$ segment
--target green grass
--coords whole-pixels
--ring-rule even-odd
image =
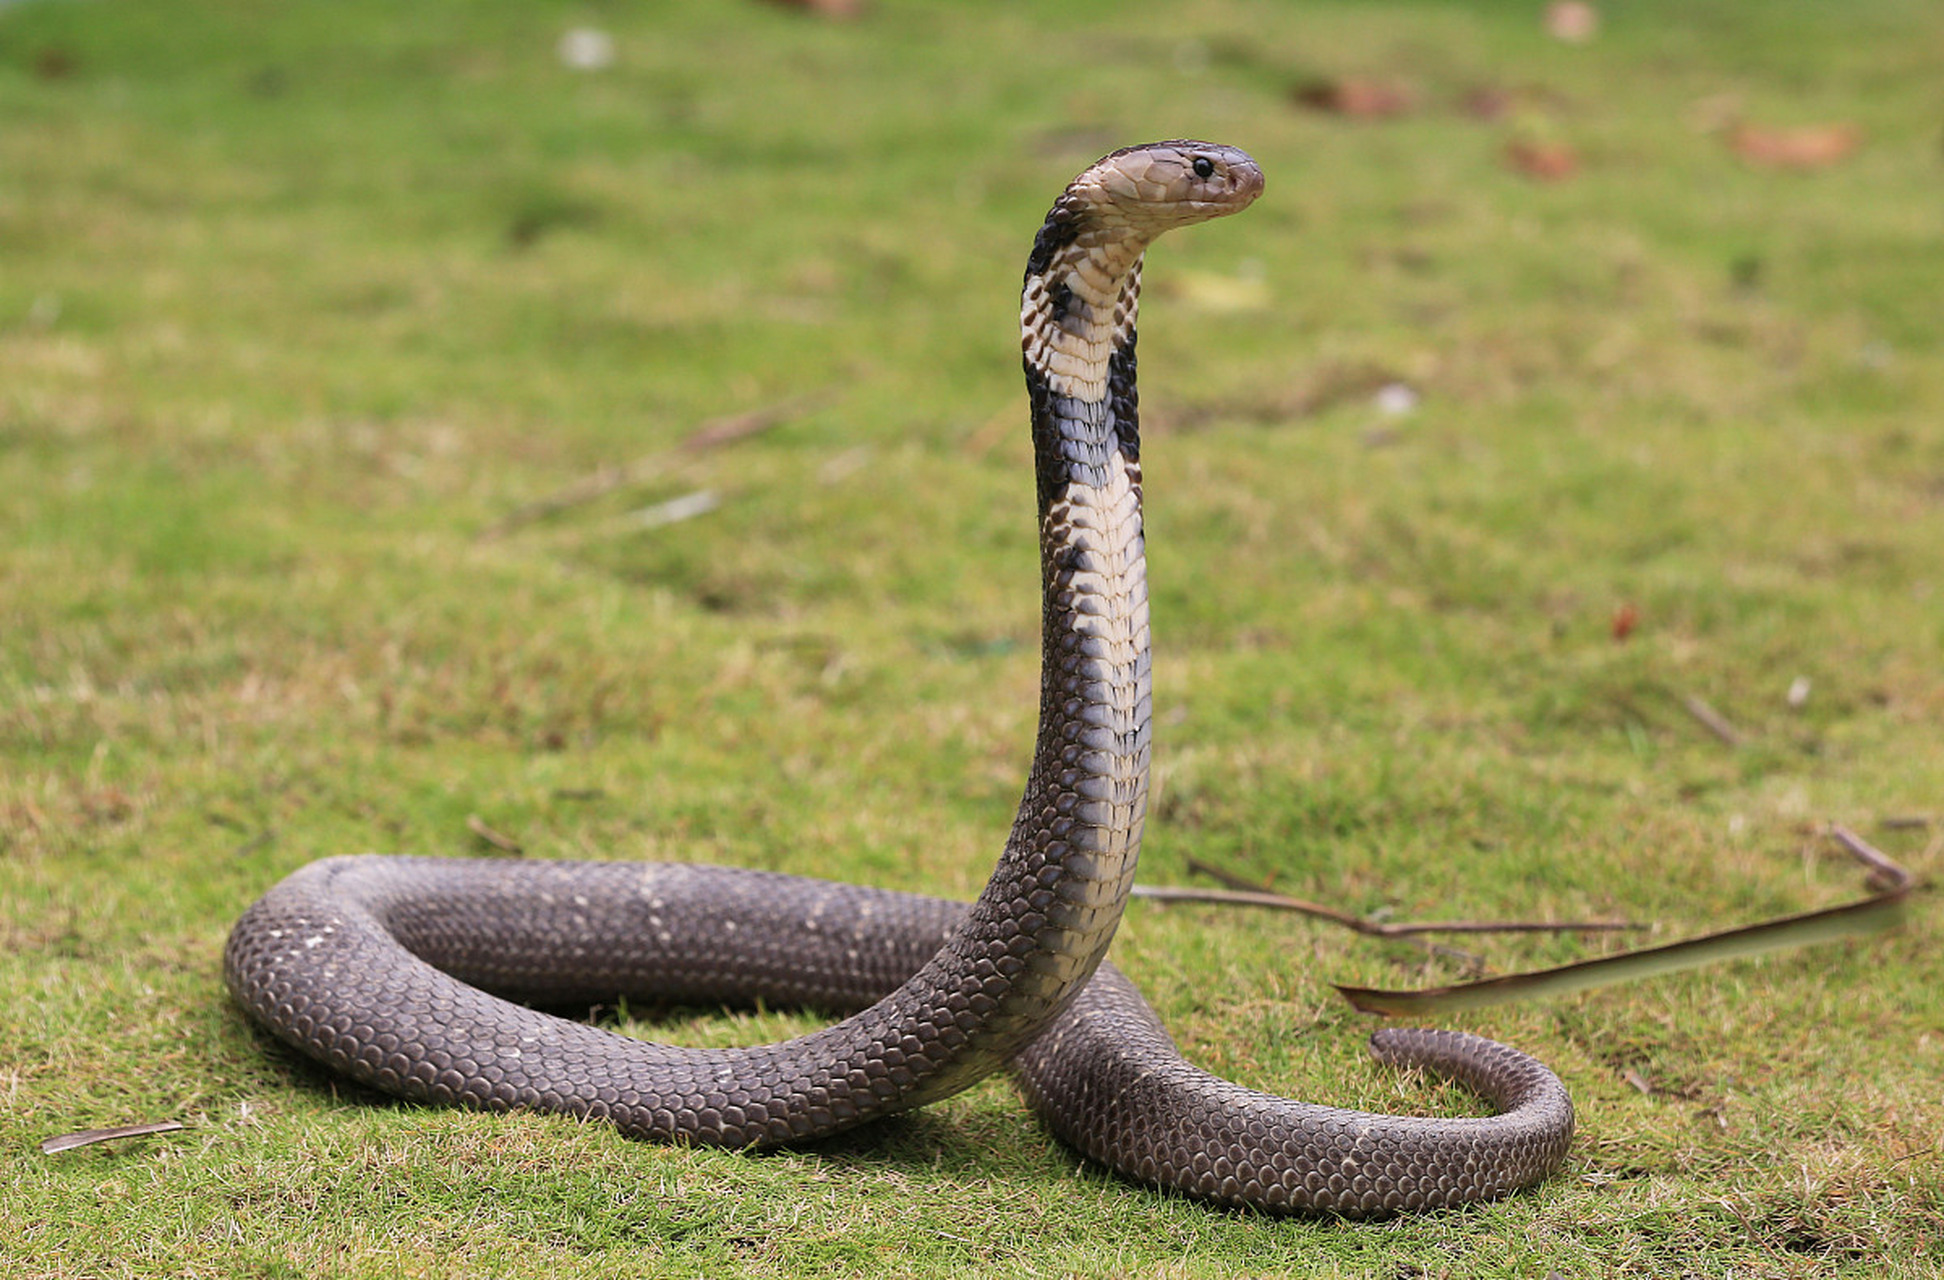
[[[1582,1132],[1563,1174],[1507,1203],[1369,1226],[1222,1214],[1090,1170],[1040,1132],[1004,1083],[810,1150],[761,1157],[649,1147],[555,1119],[407,1108],[335,1083],[255,1035],[222,991],[218,956],[229,921],[280,875],[333,851],[480,852],[473,814],[535,855],[705,859],[969,896],[1005,832],[1033,730],[1036,606],[1031,493],[1013,324],[1024,251],[1059,185],[1103,149],[1156,136],[1204,135],[1250,148],[1270,179],[1258,208],[1157,250],[1143,337],[1159,732],[1146,878],[1178,883],[1198,855],[1348,908],[1406,915],[1636,916],[1666,939],[1854,896],[1859,878],[1814,831],[1835,818],[1934,875],[1944,819],[1944,297],[1936,7],[1904,2],[1614,5],[1591,46],[1549,41],[1532,5],[1169,3],[1009,6],[895,2],[845,25],[754,4],[27,2],[0,15],[0,1273],[28,1276],[754,1275],[1931,1276],[1944,1264],[1944,973],[1929,894],[1900,933],[1464,1019],[1553,1063],[1581,1105]],[[1198,1062],[1257,1086],[1338,1104],[1463,1110],[1464,1097],[1374,1069],[1325,979],[1391,985],[1450,980],[1457,970],[1295,920],[1135,905],[1115,950]],[[504,512],[598,467],[674,445],[704,421],[812,391],[831,398],[779,429],[497,542],[476,536]],[[1859,123],[1863,149],[1817,174],[1752,169],[1696,122],[1730,110],[1767,124]],[[1408,79],[1425,97],[1409,119],[1359,124],[1295,109],[1290,83],[1343,73]],[[1517,129],[1569,140],[1585,163],[1573,181],[1537,186],[1500,162]],[[56,1132],[169,1117],[187,1133],[43,1158],[33,1143]],[[615,533],[612,516],[705,487],[720,509],[649,533]],[[705,1041],[783,1034],[795,1017],[700,1014],[655,1030]],[[577,24],[611,30],[619,61],[597,74],[562,68],[554,43]],[[1453,105],[1480,84],[1541,91],[1524,119],[1480,123]],[[1595,954],[1595,940],[1480,943],[1499,970]],[[1730,750],[1680,709],[1703,696],[1749,736]],[[1390,379],[1422,392],[1416,413],[1382,421],[1369,392]]]

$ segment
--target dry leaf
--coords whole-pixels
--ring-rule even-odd
[[[1495,122],[1505,118],[1511,111],[1515,100],[1512,91],[1494,86],[1480,86],[1467,92],[1459,103],[1461,111],[1472,118],[1487,122]]]
[[[1806,171],[1827,167],[1846,159],[1855,152],[1862,142],[1862,131],[1853,124],[1818,125],[1787,129],[1773,129],[1742,123],[1733,127],[1728,136],[1730,146],[1745,161],[1759,166]]]
[[[1388,417],[1402,417],[1414,411],[1421,402],[1421,395],[1410,385],[1400,382],[1391,382],[1379,389],[1373,399],[1373,405],[1381,413]]]
[[[77,69],[77,64],[73,55],[65,50],[57,48],[46,48],[37,54],[34,61],[34,70],[36,75],[43,79],[52,80],[66,79],[74,74]]]
[[[607,68],[615,62],[615,45],[611,36],[601,29],[582,27],[568,30],[561,37],[557,45],[557,54],[562,64],[574,70],[593,71]]]
[[[854,19],[862,16],[868,7],[864,0],[769,0],[769,2],[787,8],[798,9],[827,18],[843,20]]]
[[[1600,21],[1599,13],[1595,6],[1582,0],[1557,0],[1546,9],[1544,22],[1547,33],[1557,39],[1571,43],[1586,43],[1596,36]]]
[[[1631,603],[1624,603],[1616,609],[1611,622],[1611,636],[1615,642],[1620,643],[1627,641],[1638,625],[1641,617],[1638,608]]]
[[[1385,119],[1407,114],[1416,108],[1419,99],[1414,89],[1404,84],[1365,78],[1346,77],[1341,79],[1318,81],[1296,86],[1291,95],[1299,105],[1355,119]]]
[[[1575,175],[1579,167],[1579,160],[1576,152],[1565,143],[1524,139],[1515,139],[1506,147],[1505,160],[1510,168],[1536,180],[1550,182],[1565,180]]]

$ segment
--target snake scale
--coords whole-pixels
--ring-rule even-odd
[[[1489,1117],[1438,1119],[1367,1114],[1306,1104],[1247,1090],[1187,1065],[1136,988],[1103,959],[1130,891],[1144,823],[1151,747],[1150,660],[1136,392],[1136,313],[1144,250],[1162,232],[1244,209],[1263,189],[1256,162],[1235,148],[1175,140],[1115,152],[1083,171],[1055,202],[1030,251],[1022,300],[1022,342],[1035,455],[1042,569],[1042,667],[1038,735],[1023,798],[995,872],[973,905],[778,874],[693,865],[350,857],[313,862],[270,890],[235,925],[224,956],[227,983],[250,1015],[284,1042],[357,1081],[411,1099],[492,1109],[532,1108],[606,1120],[635,1138],[748,1148],[803,1141],[946,1096],[1009,1063],[1034,1109],[1065,1142],[1132,1178],[1234,1206],[1367,1216],[1495,1197],[1542,1179],[1563,1160],[1573,1129],[1573,1107],[1557,1077],[1527,1055],[1453,1031],[1384,1030],[1371,1040],[1376,1056],[1452,1076],[1500,1109]],[[539,1011],[619,997],[654,1003],[771,1002],[849,1012],[844,1020],[785,1043],[717,1051],[653,1044]]]

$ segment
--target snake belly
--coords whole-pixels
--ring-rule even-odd
[[[1042,572],[1040,723],[1022,802],[992,877],[972,905],[773,873],[688,865],[354,857],[314,862],[271,889],[238,920],[224,953],[227,984],[250,1016],[287,1044],[357,1081],[410,1099],[498,1110],[529,1108],[607,1120],[630,1137],[755,1148],[814,1138],[952,1094],[1010,1062],[1034,1106],[1061,1138],[1130,1177],[1261,1210],[1371,1215],[1497,1196],[1542,1178],[1562,1161],[1574,1126],[1571,1103],[1554,1075],[1522,1053],[1458,1033],[1385,1031],[1372,1041],[1378,1056],[1451,1074],[1502,1109],[1493,1117],[1439,1120],[1341,1111],[1271,1097],[1210,1077],[1183,1062],[1138,991],[1103,959],[1132,885],[1145,814],[1151,741],[1150,663],[1134,340],[1143,253],[1160,233],[1244,209],[1263,189],[1256,163],[1235,148],[1178,140],[1114,152],[1078,175],[1054,204],[1031,249],[1022,296],[1022,345],[1034,444]],[[540,1010],[620,997],[648,1003],[749,1001],[807,1005],[850,1014],[831,1026],[776,1045],[704,1050],[643,1042]]]

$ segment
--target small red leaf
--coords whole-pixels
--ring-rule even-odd
[[[1563,181],[1575,175],[1579,167],[1579,157],[1571,147],[1563,143],[1516,139],[1506,147],[1505,160],[1509,167],[1535,180],[1549,182]]]

